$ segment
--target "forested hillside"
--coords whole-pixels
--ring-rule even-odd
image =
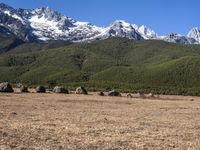
[[[200,45],[188,45],[174,44],[156,40],[137,41],[120,38],[114,38],[91,43],[67,44],[57,48],[51,47],[42,48],[34,47],[30,50],[30,46],[25,45],[21,45],[8,53],[4,53],[0,55],[0,82],[7,81],[14,83],[24,83],[30,85],[45,84],[46,86],[63,85],[72,88],[79,85],[83,85],[92,90],[106,90],[115,88],[124,91],[136,91],[142,89],[148,92],[152,91],[167,94],[171,94],[200,95]]]

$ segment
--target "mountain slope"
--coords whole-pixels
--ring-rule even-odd
[[[59,48],[36,51],[28,51],[19,54],[15,53],[6,53],[0,56],[0,81],[20,82],[32,85],[43,84],[51,86],[56,85],[73,86],[84,85],[91,88],[100,89],[109,89],[114,88],[124,90],[136,90],[142,88],[146,90],[154,90],[157,92],[167,92],[173,94],[178,94],[175,92],[186,91],[190,92],[191,88],[196,90],[200,88],[200,77],[199,73],[200,55],[200,45],[184,45],[174,44],[156,40],[140,41],[136,41],[118,38],[114,38],[91,43],[74,44]]]
[[[0,42],[1,40],[0,45],[0,54],[6,52],[7,52],[23,43],[23,41],[19,39],[15,36],[15,35],[4,33],[8,31],[7,30],[3,28],[0,27]]]

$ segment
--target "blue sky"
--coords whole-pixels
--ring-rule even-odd
[[[99,26],[104,26],[108,25],[114,21],[118,19],[122,19],[128,22],[133,23],[140,25],[144,24],[145,25],[153,29],[160,35],[170,32],[175,32],[185,34],[193,27],[200,27],[200,11],[199,13],[200,0],[0,0],[2,2],[12,6],[16,8],[33,8],[45,6],[48,6],[74,19],[81,21],[86,21]]]

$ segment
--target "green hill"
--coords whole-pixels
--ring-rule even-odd
[[[135,91],[141,89],[143,89],[148,92],[153,91],[158,93],[171,94],[200,95],[200,45],[183,45],[151,40],[147,41],[136,41],[119,38],[114,38],[106,40],[90,43],[74,44],[52,49],[52,47],[38,50],[27,50],[26,46],[22,48],[18,47],[13,51],[0,55],[0,81],[9,81],[14,83],[21,82],[30,85],[44,84],[48,86],[63,85],[72,88],[79,85],[83,85],[93,90],[103,90],[115,88],[124,91]]]

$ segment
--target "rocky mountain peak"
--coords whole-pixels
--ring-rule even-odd
[[[143,25],[138,28],[138,32],[142,34],[145,40],[146,39],[156,39],[157,37],[157,36],[156,32],[146,26]]]
[[[5,10],[14,10],[14,8],[12,8],[12,7],[7,5],[3,3],[0,3],[0,11]]]
[[[196,27],[196,28],[191,29],[191,30],[188,34],[187,36],[191,38],[193,38],[200,43],[200,29]]]

